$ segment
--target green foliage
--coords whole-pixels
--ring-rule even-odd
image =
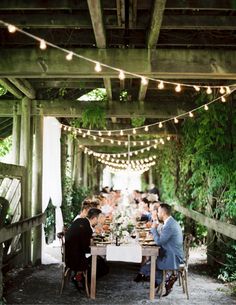
[[[106,102],[107,100],[107,98],[106,89],[102,88],[97,88],[80,97],[78,100],[82,101],[93,101]]]
[[[146,118],[141,117],[139,118],[131,118],[131,125],[134,127],[139,127],[143,125],[144,125],[145,119]]]
[[[9,137],[5,139],[1,139],[0,142],[0,157],[3,157],[8,154],[12,147],[12,137]]]
[[[89,105],[82,113],[82,119],[81,117],[82,127],[85,128],[101,128],[99,129],[105,128],[106,124],[106,115],[105,111],[103,107],[98,105]]]
[[[0,85],[0,96],[5,95],[7,92],[7,90],[3,87]]]
[[[90,190],[83,187],[76,188],[76,187],[72,185],[72,181],[71,179],[67,177],[64,186],[64,192],[63,197],[62,208],[61,206],[63,216],[64,224],[65,226],[69,226],[72,222],[74,218],[78,215],[81,209],[81,205],[84,199],[90,194]]]
[[[49,240],[47,239],[51,236],[49,235],[54,235],[55,229],[55,208],[50,199],[50,201],[46,209],[46,220],[44,224],[44,230],[46,239]]]
[[[130,99],[129,98],[127,90],[122,90],[120,93],[120,101],[122,102],[126,102]]]
[[[225,267],[220,268],[218,278],[224,282],[227,282],[236,281],[236,254],[235,256],[236,250],[236,241],[232,242],[227,246],[226,260],[224,266]]]

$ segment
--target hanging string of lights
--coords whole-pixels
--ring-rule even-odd
[[[39,42],[39,48],[42,50],[46,50],[47,46],[60,50],[66,54],[65,59],[71,61],[75,57],[79,58],[91,63],[95,64],[95,68],[94,68],[97,73],[101,72],[103,67],[117,72],[120,79],[123,80],[125,79],[125,75],[130,75],[135,77],[140,78],[142,84],[147,86],[148,80],[153,81],[158,83],[157,87],[161,90],[165,88],[165,84],[173,85],[176,92],[181,92],[181,87],[190,87],[199,92],[201,88],[205,89],[207,94],[211,94],[213,88],[219,89],[220,95],[225,93],[229,94],[232,86],[233,87],[236,85],[216,85],[212,86],[206,85],[195,85],[186,83],[174,82],[154,78],[141,75],[136,73],[112,66],[79,54],[77,53],[61,47],[43,39],[24,30],[17,27],[17,26],[8,23],[0,19],[0,23],[7,27],[9,32],[12,33],[19,32]]]
[[[219,100],[223,103],[227,102],[226,97],[233,93],[236,89],[236,86],[229,91],[223,94],[223,95],[216,98],[206,103],[191,110],[170,118],[150,124],[138,127],[125,129],[113,130],[98,130],[90,129],[78,128],[63,124],[61,124],[61,128],[83,136],[84,137],[89,136],[96,140],[99,136],[101,142],[105,142],[106,140],[113,144],[116,142],[119,146],[124,142],[126,146],[128,141],[124,141],[116,140],[112,139],[102,138],[102,136],[108,136],[108,137],[116,135],[124,136],[125,135],[136,135],[138,131],[144,130],[147,134],[152,127],[157,126],[162,129],[166,123],[172,121],[176,124],[178,124],[179,120],[185,118],[183,117],[188,117],[193,118],[195,113],[200,110],[205,109],[203,110],[208,111],[211,105]],[[142,143],[139,144],[142,145]]]

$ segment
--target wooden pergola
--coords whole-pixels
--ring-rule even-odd
[[[55,45],[102,63],[146,77],[196,85],[218,86],[235,84],[236,76],[235,52],[236,48],[236,2],[232,0],[219,1],[213,0],[184,1],[180,0],[95,0],[71,1],[67,0],[49,1],[34,0],[30,1],[18,1],[0,0],[0,20],[14,25]],[[78,102],[78,98],[96,88],[105,88],[107,93],[106,116],[108,129],[132,128],[130,119],[134,117],[145,117],[147,124],[173,117],[197,107],[195,101],[198,94],[193,88],[184,87],[181,93],[176,93],[172,85],[167,85],[164,90],[159,90],[156,82],[148,80],[143,85],[140,78],[127,74],[124,80],[119,80],[117,71],[105,68],[98,74],[94,69],[94,65],[82,59],[76,58],[71,61],[66,61],[64,52],[48,46],[47,50],[40,50],[36,41],[21,33],[10,34],[4,24],[0,23],[0,85],[7,89],[8,93],[0,97],[0,138],[13,134],[14,166],[1,165],[0,176],[23,179],[23,195],[21,220],[29,219],[17,229],[13,227],[10,238],[42,223],[42,153],[43,117],[52,116],[69,124],[69,119],[81,117],[82,112],[87,106],[87,102]],[[157,127],[151,130],[152,136],[167,134],[176,135],[179,129],[170,122],[162,129]],[[41,260],[40,229],[35,229],[33,263]],[[31,236],[28,231],[24,235],[24,265],[30,262]],[[89,147],[102,146],[101,142],[86,138],[80,138],[80,143]],[[127,90],[128,99],[125,103],[120,101],[120,92]],[[35,140],[36,164],[32,164],[33,147],[32,142],[33,136]],[[81,174],[84,185],[90,183],[86,170]],[[84,169],[87,157],[81,157],[75,164],[82,163]],[[32,176],[35,182],[33,195],[31,191]],[[33,210],[31,198],[35,198],[36,203]],[[235,100],[235,95],[231,94],[229,98]],[[0,244],[5,239],[0,238]],[[0,237],[4,234],[0,230]],[[62,89],[64,94],[60,95]]]

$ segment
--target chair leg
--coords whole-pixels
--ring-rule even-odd
[[[68,276],[72,273],[71,272],[70,268],[63,267],[62,279],[60,293],[61,295],[63,291],[67,280],[68,280]]]
[[[185,291],[188,301],[189,299],[188,284],[188,272],[185,268],[184,273],[184,285],[182,286],[185,286]]]
[[[165,286],[166,274],[166,270],[163,270],[163,277],[162,282],[159,289],[158,290],[160,293],[160,298],[161,298],[163,293],[163,289]]]
[[[88,284],[88,275],[87,270],[82,274],[84,274],[85,282],[85,284],[86,294],[89,299],[90,295]]]

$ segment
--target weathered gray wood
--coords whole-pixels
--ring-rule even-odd
[[[236,226],[226,223],[207,217],[204,215],[200,213],[193,210],[188,209],[180,205],[175,204],[174,207],[175,210],[185,215],[186,216],[191,218],[210,229],[214,229],[213,230],[231,238],[235,240],[236,240]]]
[[[108,101],[111,101],[112,99],[112,92],[111,79],[109,78],[103,78],[104,84],[106,90]]]
[[[235,54],[233,50],[224,50],[216,49],[212,50],[176,49],[160,49],[151,51],[146,49],[75,49],[74,51],[83,56],[86,56],[96,61],[100,61],[112,66],[114,65],[114,57],[116,61],[116,67],[146,76],[150,76],[159,78],[174,79],[172,78],[183,79],[236,79],[236,69]],[[31,49],[15,49],[0,49],[0,56],[5,60],[0,62],[0,77],[37,78],[42,76],[41,71],[38,66],[38,62],[39,56],[43,58],[48,67],[47,78],[67,77],[74,78],[82,77],[87,78],[98,78],[98,73],[94,69],[94,65],[83,60],[75,59],[65,65],[65,53],[54,49],[48,48],[46,53],[35,48]],[[118,78],[118,73],[109,69],[103,69],[99,74],[102,77],[109,77]],[[133,77],[126,74],[127,78]]]
[[[6,217],[9,206],[9,204],[8,200],[3,197],[0,197],[0,227],[1,229],[4,225],[4,221]],[[1,241],[0,243],[1,245]]]
[[[0,176],[4,177],[8,177],[12,178],[23,177],[26,173],[26,168],[24,166],[8,164],[0,162]]]
[[[124,27],[125,25],[125,0],[116,0],[117,12],[117,22],[119,27]]]
[[[17,98],[19,99],[23,98],[23,95],[21,91],[17,89],[14,85],[5,78],[1,78],[0,80],[0,84],[12,94]]]
[[[106,38],[105,29],[103,21],[102,11],[101,2],[100,0],[95,1],[91,0],[87,0],[88,5],[94,32],[96,43],[98,48],[105,48],[106,46]]]
[[[137,0],[130,0],[129,3],[129,28],[134,28],[136,26],[137,18]]]
[[[83,163],[83,178],[82,182],[84,187],[87,188],[88,186],[88,156],[85,154],[83,154],[83,159],[82,157]]]
[[[20,129],[21,123],[21,118],[17,113],[17,105],[15,105],[13,115],[13,127],[12,138],[13,146],[12,151],[13,149],[12,155],[13,153],[13,158],[12,162],[15,164],[19,164],[20,156],[20,133],[21,127]]]
[[[10,78],[9,77],[9,81],[13,84],[14,84],[17,89],[18,89],[26,96],[30,99],[35,99],[36,95],[36,94],[34,89],[28,81],[24,79]]]
[[[140,82],[140,87],[138,96],[138,100],[140,101],[144,101],[145,99],[146,94],[149,82],[148,79],[146,84],[142,84],[142,82]]]
[[[33,168],[34,170],[32,179],[34,187],[33,198],[32,207],[33,205],[33,215],[36,215],[42,213],[42,182],[43,160],[43,116],[41,112],[36,116],[34,116],[35,138],[34,149],[35,147],[34,154],[35,155]],[[33,264],[41,264],[42,238],[42,228],[43,227],[39,226],[33,229],[33,235]]]
[[[150,49],[155,49],[157,44],[161,27],[163,16],[164,11],[166,2],[166,0],[154,0],[153,5],[152,15],[150,27],[149,32],[147,38],[147,47]]]
[[[20,160],[20,164],[26,167],[27,173],[25,177],[25,184],[24,199],[22,202],[22,214],[23,218],[27,218],[31,217],[32,213],[31,198],[31,176],[32,172],[31,153],[31,131],[30,116],[31,100],[26,97],[22,100],[22,105],[21,128],[21,145]],[[27,264],[31,261],[31,232],[24,232],[23,239],[24,264]]]
[[[10,239],[19,234],[21,234],[28,231],[29,233],[31,229],[42,224],[45,221],[46,215],[43,213],[27,219],[25,219],[23,220],[4,227],[1,229],[0,230],[0,243]]]

